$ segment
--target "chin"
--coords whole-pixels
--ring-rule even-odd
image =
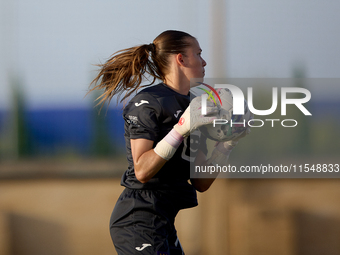
[[[201,78],[191,78],[190,81],[190,88],[195,87],[200,85],[199,83],[205,82],[204,81],[204,77],[199,77]]]

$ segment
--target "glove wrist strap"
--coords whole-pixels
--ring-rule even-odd
[[[156,146],[154,149],[155,153],[159,155],[161,157],[166,160],[169,160],[175,153],[177,149],[182,142],[184,138],[183,136],[174,129],[172,129]]]

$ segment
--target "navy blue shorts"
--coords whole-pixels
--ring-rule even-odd
[[[134,254],[147,255],[183,255],[184,253],[178,239],[174,224],[174,220],[178,210],[173,207],[167,200],[163,198],[160,192],[152,190],[135,190],[126,188],[120,196],[112,213],[110,221],[110,232],[112,240],[118,255],[130,255]]]

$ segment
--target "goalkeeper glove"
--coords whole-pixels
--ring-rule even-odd
[[[211,124],[216,117],[211,116],[218,113],[218,108],[211,102],[207,102],[207,114],[203,116],[201,113],[201,97],[197,97],[192,100],[190,104],[184,112],[181,117],[179,121],[169,133],[158,143],[154,149],[155,153],[164,159],[169,160],[175,153],[175,152],[185,137],[189,136],[191,132],[204,125]]]

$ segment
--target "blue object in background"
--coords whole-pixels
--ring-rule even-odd
[[[122,109],[118,108],[109,108],[107,112],[104,109],[98,116],[98,109],[72,108],[74,109],[45,109],[24,111],[24,130],[27,134],[29,152],[29,156],[49,156],[75,154],[87,156],[110,156],[121,155],[125,153],[124,127],[124,121],[122,117]],[[340,103],[336,101],[319,101],[317,102],[311,102],[308,108],[312,114],[309,120],[315,123],[322,121],[325,123],[339,123],[337,116],[340,116]],[[15,132],[12,126],[12,120],[9,112],[0,111],[0,139],[9,137],[9,132]],[[4,141],[0,141],[0,149],[6,150],[6,147],[1,145]]]
[[[104,133],[109,141],[114,152],[120,152],[125,151],[124,128],[124,122],[122,116],[122,110],[114,108],[107,111],[103,111],[98,118],[96,109],[83,109],[50,109],[30,110],[25,112],[24,117],[25,129],[29,136],[29,141],[32,152],[32,156],[62,154],[73,153],[84,155],[89,155],[93,154],[94,139],[96,139],[96,132]],[[5,112],[0,112],[0,133],[5,133],[5,123],[8,119],[9,114]],[[96,129],[96,122],[99,118],[103,119],[100,126],[101,130]]]

